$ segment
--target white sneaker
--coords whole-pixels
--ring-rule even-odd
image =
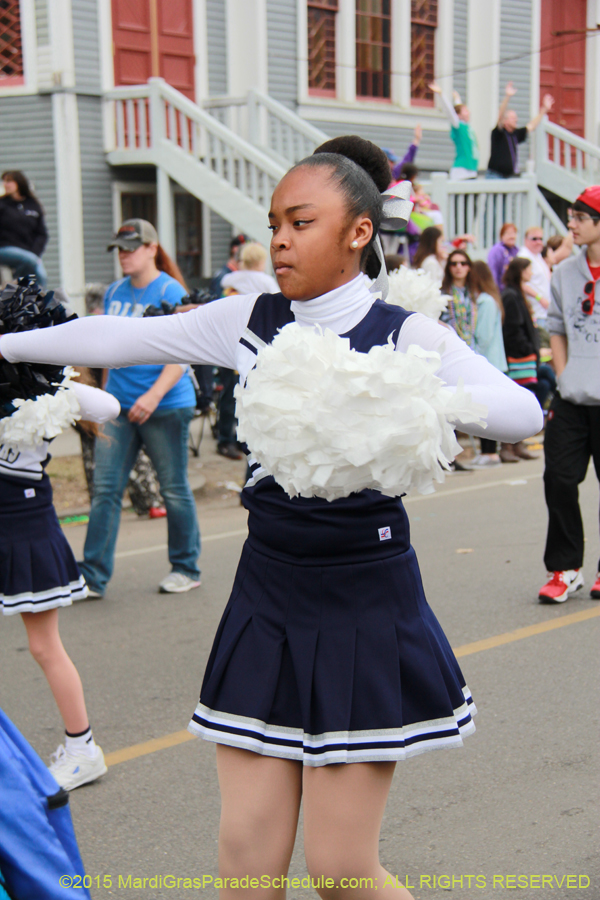
[[[470,461],[470,466],[475,468],[486,467],[494,467],[503,465],[498,455],[485,454],[480,454]]]
[[[160,582],[159,589],[159,593],[177,593],[186,592],[200,586],[201,581],[192,579],[183,573],[179,572],[172,572]]]
[[[82,752],[76,753],[66,751],[65,746],[61,744],[55,753],[51,754],[51,762],[49,769],[54,778],[63,789],[69,791],[96,780],[107,772],[107,768],[102,750],[96,745],[97,753],[93,758]]]

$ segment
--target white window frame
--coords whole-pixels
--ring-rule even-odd
[[[383,103],[379,100],[356,99],[356,55],[355,0],[339,0],[336,27],[336,98],[311,96],[308,89],[307,0],[297,0],[298,100],[300,116],[317,121],[333,121],[359,125],[363,124],[413,128],[416,120],[426,121],[429,129],[447,131],[447,122],[444,113],[434,107],[412,107],[410,100],[410,66],[406,64],[410,59],[410,0],[392,0],[392,58],[391,103]],[[437,77],[452,72],[453,44],[453,0],[441,0],[436,38],[435,64]]]
[[[0,98],[13,96],[37,94],[37,45],[35,11],[34,0],[20,0],[20,13],[24,75],[24,84],[2,87],[0,81]]]

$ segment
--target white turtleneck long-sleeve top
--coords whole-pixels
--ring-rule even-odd
[[[239,340],[246,328],[258,294],[230,296],[183,314],[143,319],[97,316],[77,320],[60,326],[0,337],[0,354],[11,362],[25,361],[59,365],[79,365],[114,368],[142,364],[190,363],[215,365],[238,370],[243,380],[253,362]],[[535,396],[529,391],[517,385],[487,362],[485,358],[474,353],[448,328],[416,312],[408,317],[400,331],[396,349],[404,353],[412,343],[440,354],[442,362],[437,374],[448,386],[456,386],[461,379],[475,401],[488,407],[487,427],[461,425],[462,429],[477,435],[513,443],[538,432],[543,426],[542,412]],[[366,315],[374,300],[361,274],[352,281],[326,294],[307,301],[292,301],[291,308],[297,322],[303,326],[319,326],[343,335],[355,327]]]

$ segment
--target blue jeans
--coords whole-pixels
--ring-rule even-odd
[[[9,267],[13,270],[15,278],[30,275],[34,275],[42,288],[45,288],[47,283],[47,275],[41,258],[29,251],[18,247],[8,246],[0,247],[0,265]]]
[[[173,571],[180,572],[195,580],[199,580],[200,573],[196,562],[200,553],[200,537],[195,504],[187,476],[188,432],[195,411],[192,407],[155,412],[143,425],[130,423],[124,410],[116,421],[104,425],[104,436],[96,441],[96,463],[94,475],[94,492],[84,550],[84,560],[79,566],[91,588],[102,594],[113,573],[115,549],[121,517],[121,500],[132,468],[142,443],[156,470],[167,513],[168,537],[168,554]]]

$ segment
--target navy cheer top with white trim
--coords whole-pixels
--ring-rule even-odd
[[[249,450],[250,477],[242,493],[242,501],[248,512],[249,544],[260,552],[283,561],[298,564],[347,563],[349,556],[356,561],[369,561],[392,556],[409,550],[410,536],[408,519],[400,498],[387,497],[374,490],[364,490],[330,502],[321,498],[290,497],[272,476],[268,475]],[[396,345],[401,327],[411,313],[377,299],[362,320],[342,337],[350,340],[350,348],[366,354],[373,346],[387,344],[389,339]],[[281,293],[259,295],[240,343],[256,355],[261,347],[272,342],[279,330],[295,320],[290,301]]]

